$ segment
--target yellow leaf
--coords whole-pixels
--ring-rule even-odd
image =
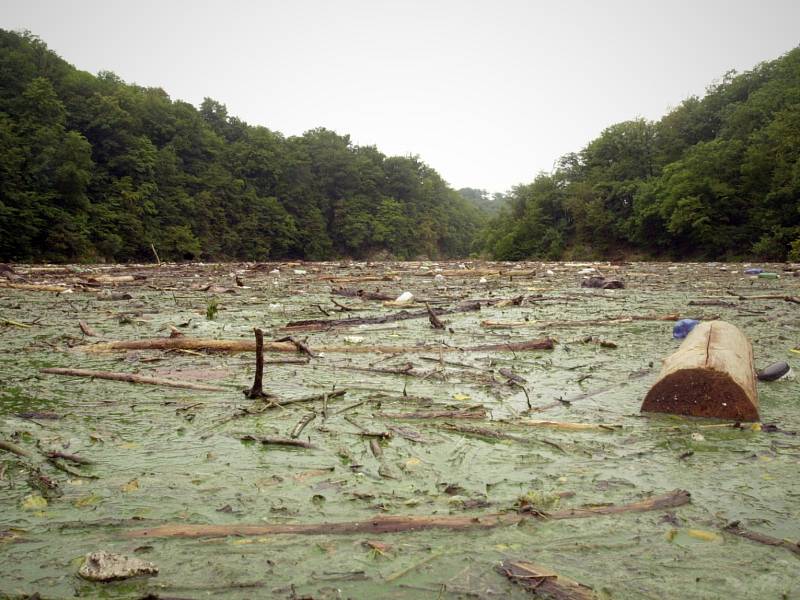
[[[687,529],[686,534],[694,538],[705,541],[721,541],[721,536],[713,532],[697,529]]]
[[[77,499],[73,502],[74,506],[80,508],[93,505],[99,503],[102,499],[100,496],[94,494],[82,497]]]
[[[415,457],[413,457],[406,460],[405,465],[408,467],[415,466],[421,464],[421,460]]]
[[[121,492],[128,493],[139,489],[139,484],[138,479],[134,479],[121,486]]]
[[[32,494],[25,497],[22,502],[22,508],[26,510],[33,510],[40,509],[45,507],[49,504],[46,499],[40,495],[36,494]]]
[[[126,442],[121,444],[117,447],[124,449],[133,449],[138,447],[138,444],[134,442]]]
[[[762,427],[760,423],[753,423],[751,426],[751,430],[757,432],[762,431]]]
[[[457,393],[453,395],[453,399],[454,399],[458,401],[464,401],[470,399],[470,395],[461,393]]]

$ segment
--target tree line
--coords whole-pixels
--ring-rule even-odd
[[[385,156],[376,147],[353,145],[349,137],[320,127],[290,138],[262,126],[251,126],[228,113],[224,104],[207,97],[199,108],[172,98],[162,89],[127,84],[110,71],[93,75],[75,68],[48,49],[45,43],[30,33],[0,30],[0,261],[132,261],[153,259],[151,244],[163,259],[262,260],[292,257],[315,260],[337,257],[456,257],[468,255],[486,218],[480,210],[448,186],[438,173],[415,156]]]
[[[539,174],[532,183],[514,187],[500,212],[481,233],[480,247],[496,259],[514,260],[531,257],[555,259],[584,259],[626,257],[690,259],[727,259],[800,260],[800,47],[742,74],[730,72],[708,88],[705,97],[690,97],[658,121],[635,119],[610,126],[580,152],[563,155],[552,172]]]

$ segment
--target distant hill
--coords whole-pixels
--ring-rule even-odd
[[[498,214],[505,203],[506,198],[504,194],[500,193],[495,193],[490,197],[488,192],[484,190],[472,188],[462,188],[457,191],[462,197],[477,208],[483,213],[488,216],[493,216]]]
[[[163,90],[126,84],[111,72],[90,75],[67,64],[34,35],[0,30],[0,261],[122,261],[152,259],[151,243],[164,259],[231,259],[260,260],[290,257],[320,259],[342,256],[361,257],[388,253],[398,258],[466,256],[485,217],[417,157],[387,157],[374,147],[353,145],[349,137],[324,129],[312,129],[301,136],[287,137],[261,126],[252,126],[229,114],[224,105],[207,97],[199,108],[172,98]]]
[[[518,186],[510,193],[508,207],[492,220],[482,234],[483,251],[498,259],[519,259],[528,257],[569,258],[593,258],[623,256],[722,259],[800,260],[800,47],[779,58],[759,65],[744,74],[728,73],[709,87],[704,98],[691,97],[657,122],[636,119],[612,125],[579,152],[563,156],[552,173],[540,175],[532,183]]]

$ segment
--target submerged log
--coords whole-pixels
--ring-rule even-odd
[[[205,525],[178,523],[128,531],[124,535],[128,538],[205,538],[235,536],[255,536],[284,534],[307,535],[385,534],[436,529],[459,530],[492,528],[505,525],[515,525],[527,519],[557,520],[583,518],[632,512],[643,512],[678,507],[690,503],[690,495],[687,491],[677,489],[670,492],[627,504],[571,509],[549,513],[497,513],[478,515],[399,515],[379,516],[363,521],[316,523],[289,523],[233,524]]]
[[[758,402],[751,345],[743,333],[732,324],[722,321],[700,323],[690,333],[677,351],[665,359],[659,378],[647,394],[641,408],[642,412],[657,412],[743,421],[759,421]]]

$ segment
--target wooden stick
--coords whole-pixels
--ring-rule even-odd
[[[793,542],[788,540],[776,538],[760,533],[740,528],[740,521],[734,521],[725,526],[723,531],[766,545],[784,548],[795,554],[800,556],[800,542]]]
[[[598,597],[591,588],[532,563],[525,561],[514,561],[506,559],[497,568],[499,572],[507,577],[513,582],[521,586],[536,595],[554,600],[594,600]]]
[[[317,414],[315,411],[311,411],[302,416],[298,422],[291,431],[290,436],[291,439],[295,439],[299,437],[305,427],[317,418]],[[322,400],[327,401],[328,396],[325,393]]]
[[[594,325],[612,325],[629,323],[635,321],[674,321],[682,318],[677,314],[669,314],[667,315],[634,315],[616,318],[602,319],[578,320],[550,321],[512,321],[504,322],[489,320],[485,320],[481,322],[481,327],[489,329],[511,329],[529,327],[564,327]]]
[[[254,331],[256,343],[256,368],[253,385],[247,395],[248,398],[252,399],[265,397],[263,390],[263,375],[264,365],[263,348],[264,344],[263,335],[263,331],[259,328],[254,328]]]
[[[522,514],[496,513],[481,515],[410,515],[378,516],[365,521],[322,523],[284,523],[245,525],[238,524],[218,525],[172,524],[129,531],[124,535],[128,538],[189,538],[274,535],[281,534],[314,535],[382,534],[437,529],[457,530],[486,529],[506,525],[514,525],[531,518],[543,520],[554,519],[559,520],[634,512],[644,512],[678,507],[690,503],[690,494],[684,490],[675,490],[628,504],[566,510],[552,513],[526,513]]]
[[[33,458],[34,454],[27,450],[15,444],[8,442],[4,440],[0,440],[0,449],[17,455],[24,458]]]
[[[562,430],[567,431],[612,431],[622,428],[618,425],[594,423],[582,423],[541,420],[524,419],[522,420],[516,420],[510,423],[514,425]]]
[[[85,377],[142,384],[156,385],[202,391],[209,391],[222,392],[227,390],[221,387],[182,381],[165,379],[120,372],[109,372],[80,369],[54,368],[40,369],[40,373],[71,376]]]
[[[276,445],[298,447],[309,449],[317,449],[317,447],[308,442],[300,440],[276,437],[258,437],[251,435],[246,435],[238,438],[243,441],[256,441],[264,445]]]
[[[85,321],[81,320],[79,322],[79,326],[81,330],[86,336],[91,337],[98,337],[98,335]]]
[[[433,328],[438,329],[445,329],[445,325],[436,315],[431,308],[428,302],[426,300],[425,304],[428,314],[429,320]]]

